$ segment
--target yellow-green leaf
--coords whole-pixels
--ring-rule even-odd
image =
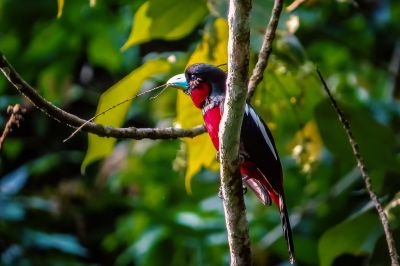
[[[58,9],[57,18],[60,18],[62,15],[62,13],[64,5],[64,0],[58,0]]]
[[[100,98],[96,113],[97,114],[116,104],[132,97],[139,91],[143,82],[148,78],[156,74],[168,72],[171,66],[166,60],[152,60],[147,62],[140,67],[134,70],[125,77],[102,94]],[[82,163],[81,170],[83,172],[89,164],[96,160],[103,158],[111,153],[117,139],[111,138],[105,138],[90,134],[88,136],[88,149],[85,157]],[[126,117],[129,107],[127,103],[111,110],[104,115],[97,117],[95,121],[100,124],[109,126],[118,127],[122,125]]]
[[[140,7],[134,16],[132,29],[128,39],[121,49],[125,50],[131,46],[155,39],[172,40],[180,39],[190,33],[203,19],[206,16],[207,12],[206,2],[201,0],[195,1],[167,0],[149,0]]]
[[[188,65],[195,63],[207,63],[217,65],[223,64],[227,62],[228,25],[225,19],[220,18],[215,20],[214,24],[205,33],[202,40],[190,58]],[[187,168],[185,178],[185,183],[186,189],[190,194],[191,190],[190,183],[192,178],[203,166],[214,170],[219,168],[215,160],[215,156],[216,152],[207,134],[204,134],[192,139],[183,139],[187,147]],[[187,128],[204,123],[202,118],[201,111],[194,106],[190,98],[186,95],[182,93],[178,93],[177,102],[177,121],[182,127]]]

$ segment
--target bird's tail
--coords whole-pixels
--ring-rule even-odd
[[[293,243],[292,232],[288,214],[285,202],[284,197],[283,195],[279,195],[279,207],[281,220],[283,232],[285,238],[287,242],[289,257],[290,263],[293,264],[295,260],[294,244]]]

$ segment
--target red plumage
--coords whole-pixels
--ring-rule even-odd
[[[203,115],[204,120],[207,131],[217,151],[219,150],[219,135],[218,137],[219,131],[219,126],[221,119],[222,116],[220,106],[216,106],[209,110],[205,113]]]

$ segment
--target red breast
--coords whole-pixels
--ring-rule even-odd
[[[221,119],[221,111],[220,106],[214,106],[216,107],[209,109],[205,114],[204,112],[203,116],[205,123],[206,128],[214,145],[217,151],[218,149],[219,151],[219,139],[218,137],[219,127]]]

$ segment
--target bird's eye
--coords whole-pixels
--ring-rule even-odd
[[[190,77],[191,80],[196,80],[198,78],[196,76],[192,74]]]

